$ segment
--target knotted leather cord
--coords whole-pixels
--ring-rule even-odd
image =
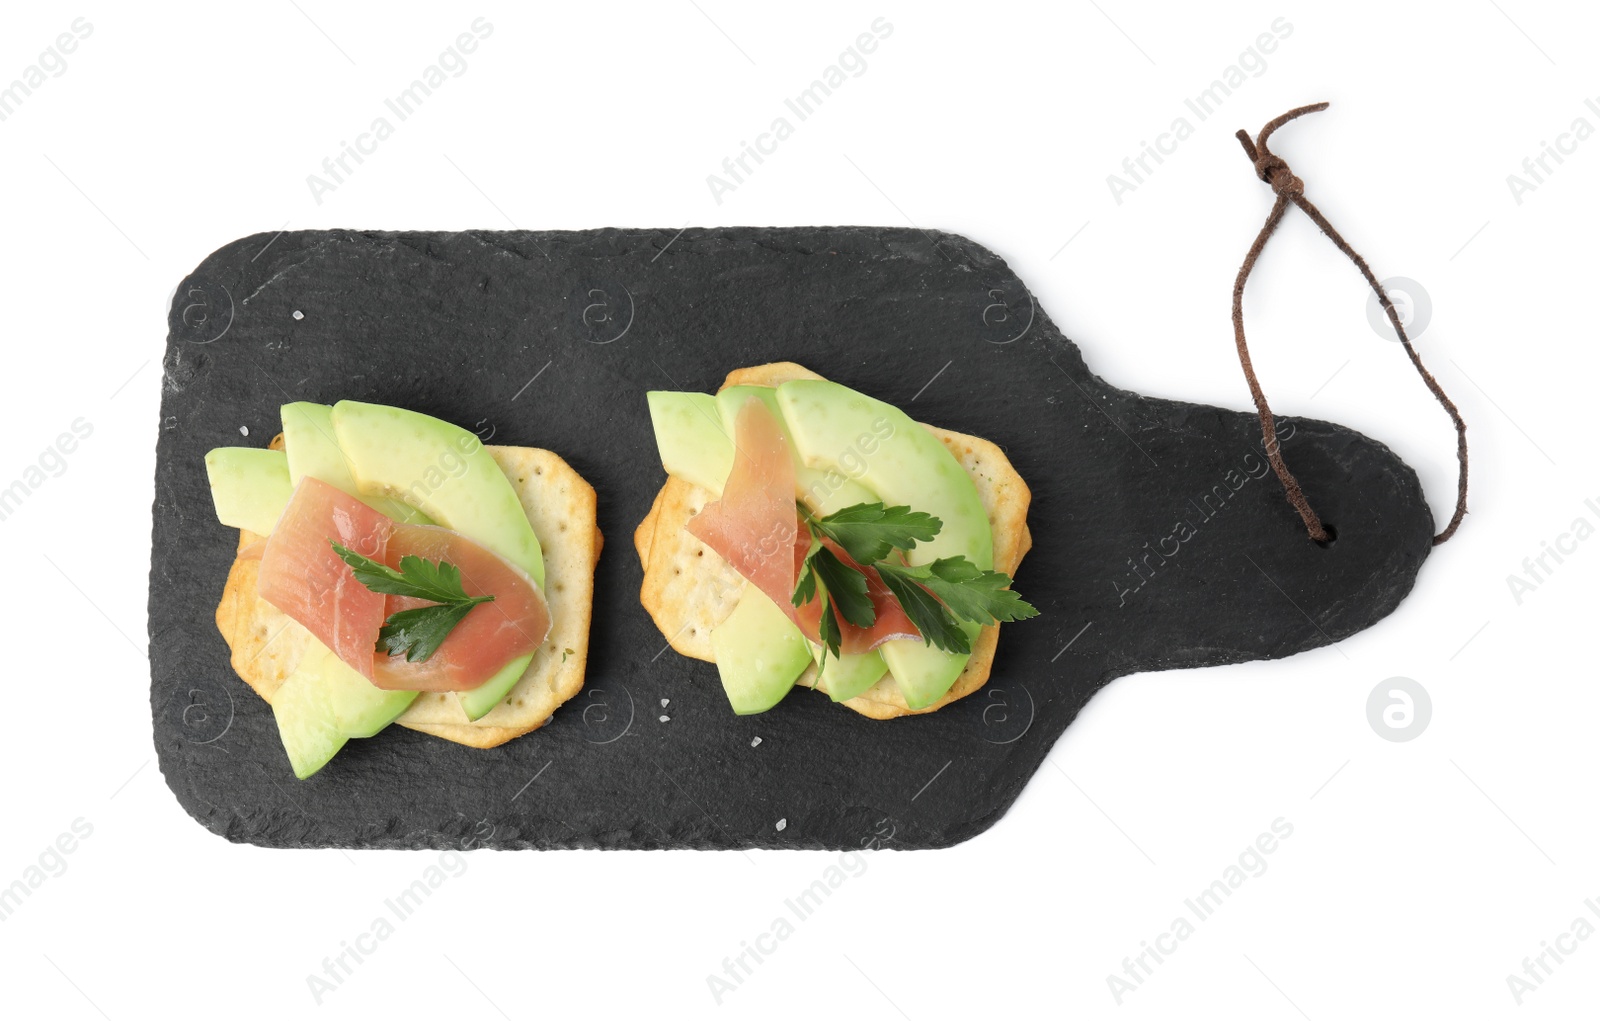
[[[1290,204],[1297,205],[1354,264],[1374,292],[1418,373],[1453,421],[1457,433],[1458,485],[1455,510],[1446,528],[1433,538],[1433,546],[1445,542],[1455,533],[1466,512],[1468,484],[1468,453],[1465,424],[1458,410],[1422,362],[1406,332],[1395,307],[1364,259],[1347,243],[1315,205],[1304,196],[1304,182],[1292,173],[1286,162],[1268,149],[1267,140],[1279,127],[1305,114],[1325,110],[1329,104],[1324,102],[1293,109],[1268,122],[1253,141],[1243,128],[1235,133],[1260,178],[1272,187],[1277,200],[1240,267],[1233,290],[1232,316],[1237,352],[1261,422],[1267,458],[1285,488],[1287,499],[1303,519],[1310,539],[1324,544],[1334,538],[1309,503],[1301,487],[1285,463],[1275,433],[1274,417],[1251,362],[1244,331],[1242,301],[1245,284],[1265,245],[1280,224]]]

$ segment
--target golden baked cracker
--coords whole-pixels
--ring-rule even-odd
[[[594,572],[603,541],[596,524],[596,497],[593,488],[557,454],[533,448],[487,446],[487,450],[510,479],[541,542],[546,566],[545,594],[552,616],[551,634],[507,699],[478,721],[468,721],[453,693],[422,693],[397,721],[401,725],[474,747],[490,748],[542,726],[557,707],[581,689],[587,656]],[[305,628],[256,595],[260,559],[236,559],[217,610],[217,624],[232,652],[232,664],[242,679],[268,701],[298,663],[312,637]],[[261,537],[241,531],[241,553]],[[281,435],[271,446],[282,450]]]
[[[258,549],[251,549],[264,541],[263,537],[241,529],[239,552],[252,554],[235,559],[216,612],[216,624],[230,647],[232,668],[268,703],[283,682],[297,667],[310,635],[305,629],[275,607],[256,596],[260,562]]]
[[[659,490],[655,497],[650,510],[634,531],[633,537],[636,552],[642,562],[648,562],[650,544],[653,538],[656,516],[662,500],[662,494]]]
[[[800,379],[823,380],[825,377],[797,363],[785,361],[734,369],[728,373],[719,391],[734,386],[746,385],[775,387],[785,382]]]
[[[714,663],[709,632],[733,610],[744,581],[729,565],[683,528],[689,518],[714,497],[706,490],[670,476],[635,533],[635,544],[645,570],[640,600],[672,647],[681,654]],[[1032,542],[1025,518],[1032,498],[1028,487],[998,445],[984,439],[924,425],[946,446],[972,477],[988,514],[994,539],[994,568],[1013,575]],[[933,711],[982,687],[988,678],[997,644],[998,625],[982,628],[966,666],[948,693],[931,707],[909,710],[896,682],[888,674],[864,694],[841,704],[876,719]],[[793,379],[824,378],[796,363],[784,362],[732,370],[723,385],[775,385]],[[800,677],[797,684],[815,688],[818,668],[811,666]]]
[[[690,518],[714,497],[706,489],[670,476],[659,494],[652,515],[653,540],[649,544],[640,599],[673,649],[685,656],[714,663],[710,632],[732,612],[745,585],[745,579],[685,528]]]

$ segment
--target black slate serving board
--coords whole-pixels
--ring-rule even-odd
[[[1429,549],[1433,523],[1414,472],[1382,444],[1334,424],[1299,419],[1280,426],[1286,458],[1339,538],[1327,549],[1310,542],[1263,459],[1254,414],[1143,397],[1100,381],[1000,257],[962,236],[903,228],[824,228],[420,233],[317,231],[253,235],[220,248],[178,286],[171,306],[159,435],[149,616],[154,732],[162,771],[186,811],[226,839],[277,847],[934,848],[978,835],[1005,812],[1082,706],[1108,681],[1128,673],[1286,656],[1339,640],[1380,620],[1407,594]],[[237,538],[213,519],[202,457],[213,446],[268,442],[284,401],[348,398],[402,405],[469,426],[487,441],[555,449],[598,489],[603,533],[587,686],[543,729],[490,751],[476,751],[399,728],[351,744],[311,780],[295,781],[280,748],[270,708],[234,676],[212,618]],[[715,390],[729,368],[789,359],[905,408],[918,419],[999,442],[1033,489],[1032,549],[1015,580],[1043,616],[1004,628],[989,687],[934,714],[876,723],[801,690],[766,715],[736,718],[727,708],[713,666],[673,654],[637,600],[642,573],[630,539],[662,481],[643,395],[647,389]],[[1225,326],[1196,327],[1228,358]]]

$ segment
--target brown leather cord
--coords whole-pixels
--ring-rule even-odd
[[[1268,122],[1253,141],[1244,129],[1236,133],[1258,176],[1272,187],[1277,199],[1241,265],[1233,290],[1232,320],[1239,359],[1258,412],[1268,459],[1283,485],[1289,502],[1299,513],[1312,540],[1325,543],[1334,538],[1309,503],[1301,487],[1285,463],[1275,433],[1274,417],[1251,362],[1244,331],[1242,301],[1245,284],[1266,244],[1279,225],[1291,203],[1299,207],[1355,265],[1377,297],[1414,367],[1454,423],[1457,435],[1458,484],[1455,510],[1446,528],[1432,539],[1435,546],[1447,541],[1456,532],[1466,512],[1468,484],[1468,453],[1465,424],[1458,410],[1423,363],[1409,339],[1395,307],[1365,260],[1347,243],[1315,205],[1304,196],[1304,182],[1292,173],[1286,162],[1268,149],[1268,139],[1279,127],[1305,114],[1325,110],[1329,104],[1324,102],[1293,109]]]

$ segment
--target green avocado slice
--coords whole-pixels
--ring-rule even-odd
[[[281,406],[280,413],[291,485],[297,485],[306,475],[315,478],[361,500],[393,520],[415,524],[432,524],[422,512],[401,501],[381,494],[361,492],[347,455],[336,440],[331,406],[309,402],[294,402]]]
[[[542,549],[513,486],[474,433],[428,415],[394,407],[343,400],[332,407],[331,420],[338,445],[348,458],[349,467],[361,493],[392,496],[428,515],[437,524],[462,533],[524,570],[541,587],[545,581]]]
[[[492,710],[511,690],[527,670],[533,659],[533,653],[511,660],[495,675],[476,688],[458,693],[458,699],[469,720],[477,720]]]
[[[664,469],[671,475],[719,495],[733,464],[732,430],[725,427],[719,413],[716,398],[704,393],[668,391],[651,391],[646,394],[659,454]]]
[[[266,448],[220,447],[207,452],[205,462],[212,498],[219,522],[225,526],[244,529],[263,536],[271,533],[293,493],[285,452]]]
[[[823,646],[812,646],[813,655],[822,667],[818,688],[826,693],[834,702],[841,702],[861,695],[879,681],[889,669],[880,652],[876,650],[860,654],[845,654],[837,658],[828,657],[826,663],[822,663]]]
[[[765,712],[782,700],[811,661],[811,646],[799,629],[778,606],[759,589],[747,584],[731,614],[711,631],[711,641],[719,676],[730,705],[736,714],[745,715]]]
[[[418,692],[380,690],[315,639],[311,639],[299,664],[273,695],[272,706],[281,740],[297,779],[305,779],[320,770],[350,739],[374,736],[396,718],[416,699]]]

